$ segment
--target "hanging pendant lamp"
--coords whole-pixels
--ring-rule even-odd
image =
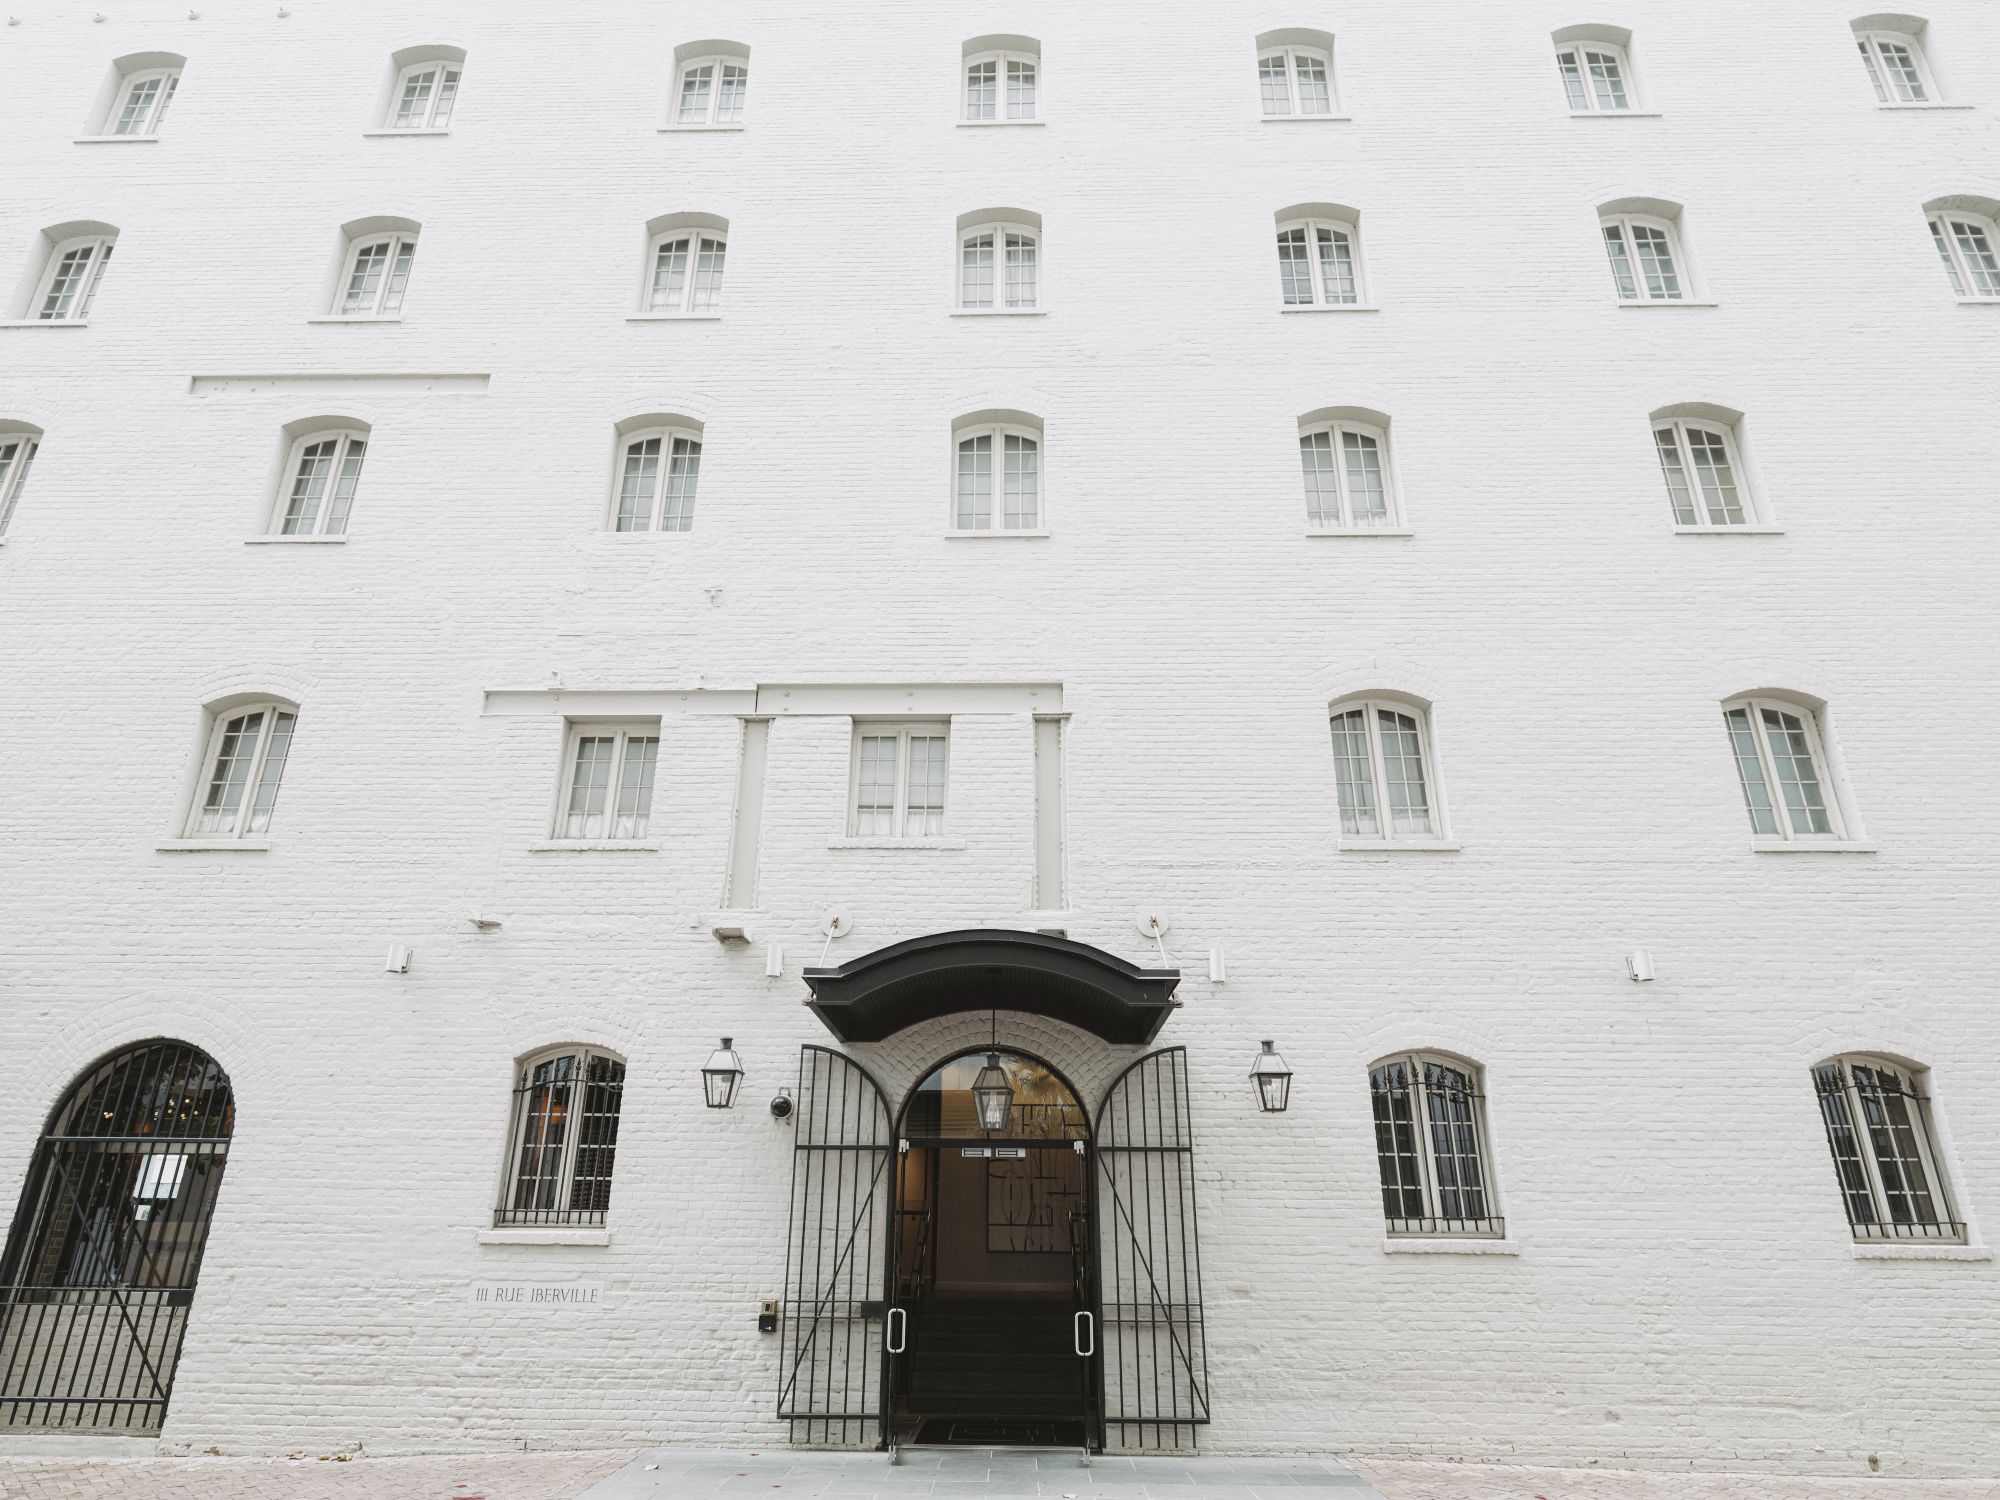
[[[997,1014],[993,1017],[991,1033],[994,1049],[988,1052],[985,1065],[976,1076],[971,1088],[981,1128],[992,1134],[1006,1129],[1012,1109],[1014,1093],[1007,1074],[1001,1066],[997,1049]]]

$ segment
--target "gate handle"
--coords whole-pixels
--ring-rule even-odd
[[[1095,1352],[1095,1325],[1093,1315],[1087,1311],[1080,1311],[1075,1314],[1073,1326],[1073,1343],[1076,1355],[1083,1357],[1093,1356]],[[1089,1341],[1089,1347],[1085,1347],[1086,1334]]]
[[[905,1350],[907,1331],[907,1314],[905,1309],[898,1307],[889,1309],[887,1316],[887,1349],[890,1354],[901,1354]]]

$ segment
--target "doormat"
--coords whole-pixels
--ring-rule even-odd
[[[932,1417],[925,1420],[911,1441],[920,1444],[945,1444],[975,1446],[1019,1446],[1082,1447],[1085,1440],[1083,1423],[1075,1421],[1031,1421],[975,1420]]]

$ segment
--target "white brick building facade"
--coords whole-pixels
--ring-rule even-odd
[[[754,1320],[784,1281],[792,1132],[762,1107],[826,1031],[800,1003],[829,908],[853,918],[828,964],[934,931],[1050,927],[1144,966],[1161,958],[1132,915],[1164,910],[1182,1004],[1157,1041],[1190,1049],[1212,1420],[1204,1447],[1770,1469],[1991,1474],[2000,1288],[1981,1222],[2000,1193],[2000,1043],[1992,1019],[1994,640],[1996,299],[1953,295],[1924,216],[2000,197],[2000,12],[1937,0],[1921,28],[1942,109],[1878,108],[1845,9],[1817,0],[1541,5],[923,5],[198,3],[24,0],[0,37],[0,291],[0,422],[42,437],[0,548],[0,808],[7,918],[0,945],[0,1212],[11,1215],[51,1109],[95,1059],[155,1036],[204,1048],[233,1081],[238,1122],[161,1444],[171,1451],[777,1443],[778,1344]],[[629,1066],[606,1245],[482,1244],[499,1188],[515,1062],[558,1042],[609,1048]],[[1483,1068],[1500,1241],[1386,1238],[1370,1114],[1370,1063],[1421,1049]],[[1958,1235],[1883,1246],[1852,1237],[1809,1070],[1848,1053],[1924,1069]],[[1328,707],[1371,693],[1426,706],[1435,848],[1342,847]],[[1817,711],[1841,838],[1754,848],[1721,705],[1772,694]],[[661,721],[650,848],[550,849],[566,714]],[[927,848],[861,847],[846,818],[855,715],[950,720],[946,838]],[[176,849],[200,793],[210,715],[253,697],[295,705],[298,725],[266,848]],[[1302,417],[1334,407],[1386,416],[1392,534],[1310,536],[1294,457]],[[954,423],[1001,410],[1042,424],[1041,536],[950,536]],[[661,413],[701,424],[700,500],[688,531],[609,531],[620,423]],[[1687,405],[1732,411],[1752,525],[1676,530],[1651,417]],[[365,423],[370,445],[343,545],[244,545],[273,527],[290,439]],[[1042,317],[954,317],[955,226],[1003,208],[1037,216]],[[1273,216],[1319,203],[1351,211],[1364,285],[1351,317],[1282,312]],[[651,221],[691,213],[728,224],[721,317],[635,321]],[[1619,303],[1598,210],[1632,198],[1678,205],[1683,305]],[[345,224],[421,226],[400,322],[327,321]],[[1003,32],[1040,44],[1039,128],[959,128],[964,43]],[[1298,26],[1332,32],[1338,120],[1261,119],[1257,38]],[[1635,118],[1571,116],[1551,34],[1596,20],[1628,28]],[[748,49],[741,131],[669,131],[677,49],[718,37]],[[114,225],[117,248],[84,327],[36,318],[48,229]],[[380,134],[399,50],[464,49],[448,132]],[[104,141],[115,58],[186,58],[158,141]],[[983,1011],[852,1048],[893,1096],[988,1033]],[[1001,1012],[998,1032],[1095,1092],[1137,1055],[1052,1020]],[[1064,720],[1059,904],[1038,896],[1037,714]],[[730,858],[746,716],[771,718],[752,904]],[[600,1283],[602,1307],[489,1311],[467,1301],[482,1280]],[[1297,1072],[1288,1112],[1259,1114],[1243,1074],[1266,1036]],[[705,1110],[696,1069],[726,1033],[748,1072],[736,1110]]]

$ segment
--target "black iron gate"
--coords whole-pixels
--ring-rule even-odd
[[[1137,1061],[1114,1081],[1098,1111],[1096,1142],[1103,1440],[1108,1450],[1192,1449],[1198,1427],[1209,1422],[1205,1337],[1200,1277],[1192,1134],[1185,1048],[1157,1050]]]
[[[59,1105],[37,1150],[0,1267],[0,1429],[87,1429],[132,1434],[156,1433],[163,1422],[233,1128],[233,1097],[227,1074],[201,1050],[179,1041],[154,1041],[129,1048],[86,1071]]]
[[[890,1110],[878,1085],[852,1058],[830,1049],[808,1044],[801,1049],[789,1239],[781,1340],[778,1416],[790,1421],[793,1443],[875,1448],[882,1443],[884,1280],[894,1194],[894,1141]]]

